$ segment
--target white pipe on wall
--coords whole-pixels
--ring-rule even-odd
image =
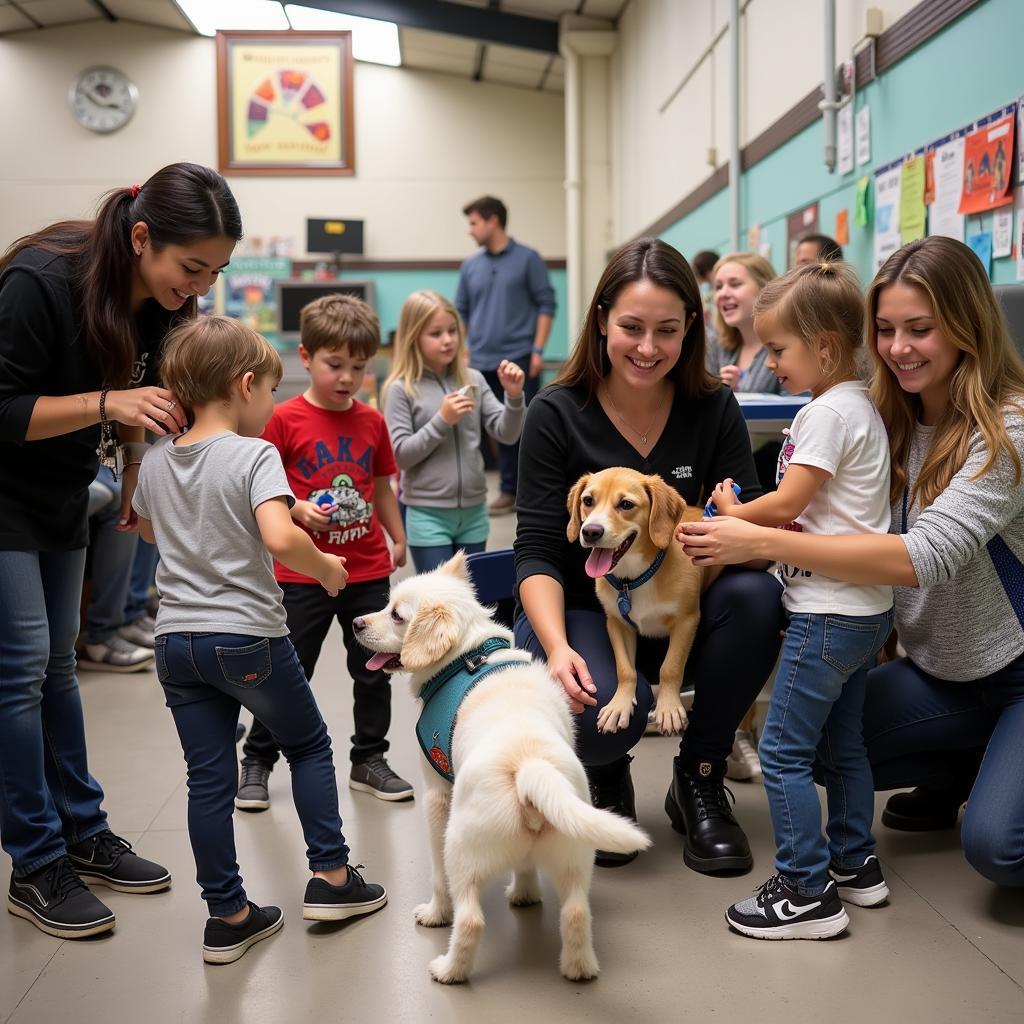
[[[565,62],[565,177],[564,185],[566,209],[567,311],[568,344],[571,351],[580,326],[583,301],[582,192],[581,169],[582,160],[581,119],[581,58],[572,45],[563,43],[560,48]]]
[[[839,107],[836,88],[836,48],[835,43],[836,21],[836,11],[835,0],[824,0],[824,15],[825,33],[824,44],[825,64],[823,89],[824,97],[819,106],[823,116],[824,142],[824,161],[829,173],[834,173],[837,162],[837,111]]]
[[[730,203],[730,247],[734,252],[739,250],[740,226],[740,49],[739,42],[740,20],[740,7],[739,0],[730,0],[729,17],[730,41],[730,146],[729,173]]]

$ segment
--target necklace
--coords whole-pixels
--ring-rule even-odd
[[[648,446],[648,434],[653,430],[656,420],[645,430],[641,431],[629,423],[618,408],[611,395],[610,389],[606,387],[605,394],[611,407],[619,421],[638,437],[642,446]]]

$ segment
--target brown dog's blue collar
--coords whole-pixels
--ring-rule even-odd
[[[610,572],[604,575],[603,579],[617,591],[617,604],[619,612],[626,623],[636,630],[637,626],[630,617],[629,613],[632,607],[631,591],[636,589],[653,578],[665,559],[666,551],[661,549],[650,566],[637,578],[630,580],[621,579]]]

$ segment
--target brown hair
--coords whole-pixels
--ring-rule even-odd
[[[756,330],[760,336],[762,324],[769,334],[773,322],[796,336],[815,351],[826,379],[841,379],[857,375],[857,354],[863,339],[864,305],[860,284],[852,267],[845,263],[823,261],[797,267],[765,285],[756,297],[753,311]]]
[[[75,258],[77,283],[81,296],[85,341],[108,386],[119,388],[128,386],[140,341],[130,299],[135,264],[130,234],[134,223],[146,223],[151,245],[157,253],[170,244],[182,245],[219,236],[237,241],[243,236],[239,208],[224,178],[212,169],[192,163],[175,163],[156,172],[140,188],[124,187],[106,193],[94,221],[62,221],[16,240],[0,260],[0,273],[27,247]],[[191,296],[178,311],[157,310],[164,330],[196,315],[196,299]]]
[[[690,265],[676,249],[656,237],[644,237],[627,243],[615,253],[602,274],[590,303],[578,339],[566,364],[554,383],[570,387],[583,386],[592,396],[611,369],[606,338],[600,328],[600,314],[607,315],[614,306],[618,295],[625,286],[640,280],[647,280],[678,295],[684,305],[684,320],[690,319],[679,358],[667,375],[684,396],[699,397],[714,393],[721,386],[705,369],[705,333],[699,289]]]
[[[484,220],[497,217],[500,228],[505,229],[507,222],[507,208],[501,200],[493,196],[486,195],[472,201],[462,208],[464,217],[474,213]]]
[[[935,429],[934,437],[908,503],[918,501],[921,509],[930,505],[965,463],[973,436],[980,431],[989,453],[975,480],[990,470],[1002,451],[1013,463],[1018,484],[1022,473],[1022,462],[1005,427],[1004,406],[1024,398],[1024,364],[1013,345],[1003,313],[982,264],[968,245],[944,236],[930,236],[905,245],[890,256],[877,273],[867,293],[867,345],[875,366],[872,396],[888,429],[892,459],[891,496],[895,502],[908,486],[907,460],[921,408],[920,397],[905,392],[878,353],[877,310],[882,290],[897,283],[919,289],[929,301],[938,331],[962,353],[949,381],[949,402]]]
[[[743,266],[749,273],[760,290],[770,281],[776,278],[777,274],[772,264],[765,258],[758,254],[749,252],[736,252],[721,257],[715,265],[711,273],[712,283],[724,264],[732,262]],[[731,354],[736,352],[742,345],[742,336],[738,328],[727,325],[721,316],[716,302],[715,315],[718,341],[724,351]]]
[[[225,316],[207,315],[177,326],[166,338],[161,365],[161,378],[164,386],[173,392],[187,412],[194,413],[196,407],[229,399],[232,385],[247,372],[252,372],[257,379],[270,376],[278,384],[283,372],[281,359],[267,339],[238,320]]]
[[[321,348],[336,349],[347,347],[351,356],[357,359],[369,359],[376,353],[380,345],[380,331],[378,317],[372,308],[364,301],[355,296],[341,293],[334,293],[322,297],[304,306],[300,313],[300,333],[302,345],[311,356]]]

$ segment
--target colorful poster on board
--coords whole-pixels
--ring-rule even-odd
[[[835,221],[834,236],[837,243],[842,246],[849,244],[850,239],[849,226],[849,208],[843,208],[837,212]]]
[[[292,275],[292,260],[284,257],[243,257],[234,258],[224,276],[225,284],[225,314],[239,320],[265,336],[276,346],[276,335],[278,322],[274,281],[281,279],[289,279]]]
[[[925,181],[925,161],[923,157],[915,157],[904,162],[901,169],[900,200],[900,229],[901,243],[906,244],[925,235],[925,205],[924,201]]]
[[[972,214],[994,209],[1012,202],[1011,179],[1015,132],[1015,113],[1010,113],[966,135],[963,176],[963,191],[958,212]]]
[[[991,274],[992,246],[993,240],[991,232],[982,232],[967,238],[967,245],[975,252],[982,264],[987,275]]]
[[[965,139],[961,136],[937,147],[933,152],[934,196],[929,215],[929,233],[950,237],[962,242],[965,234],[965,216],[959,212],[963,178]]]
[[[866,227],[870,222],[871,216],[870,176],[864,175],[856,182],[854,223],[859,227]]]

